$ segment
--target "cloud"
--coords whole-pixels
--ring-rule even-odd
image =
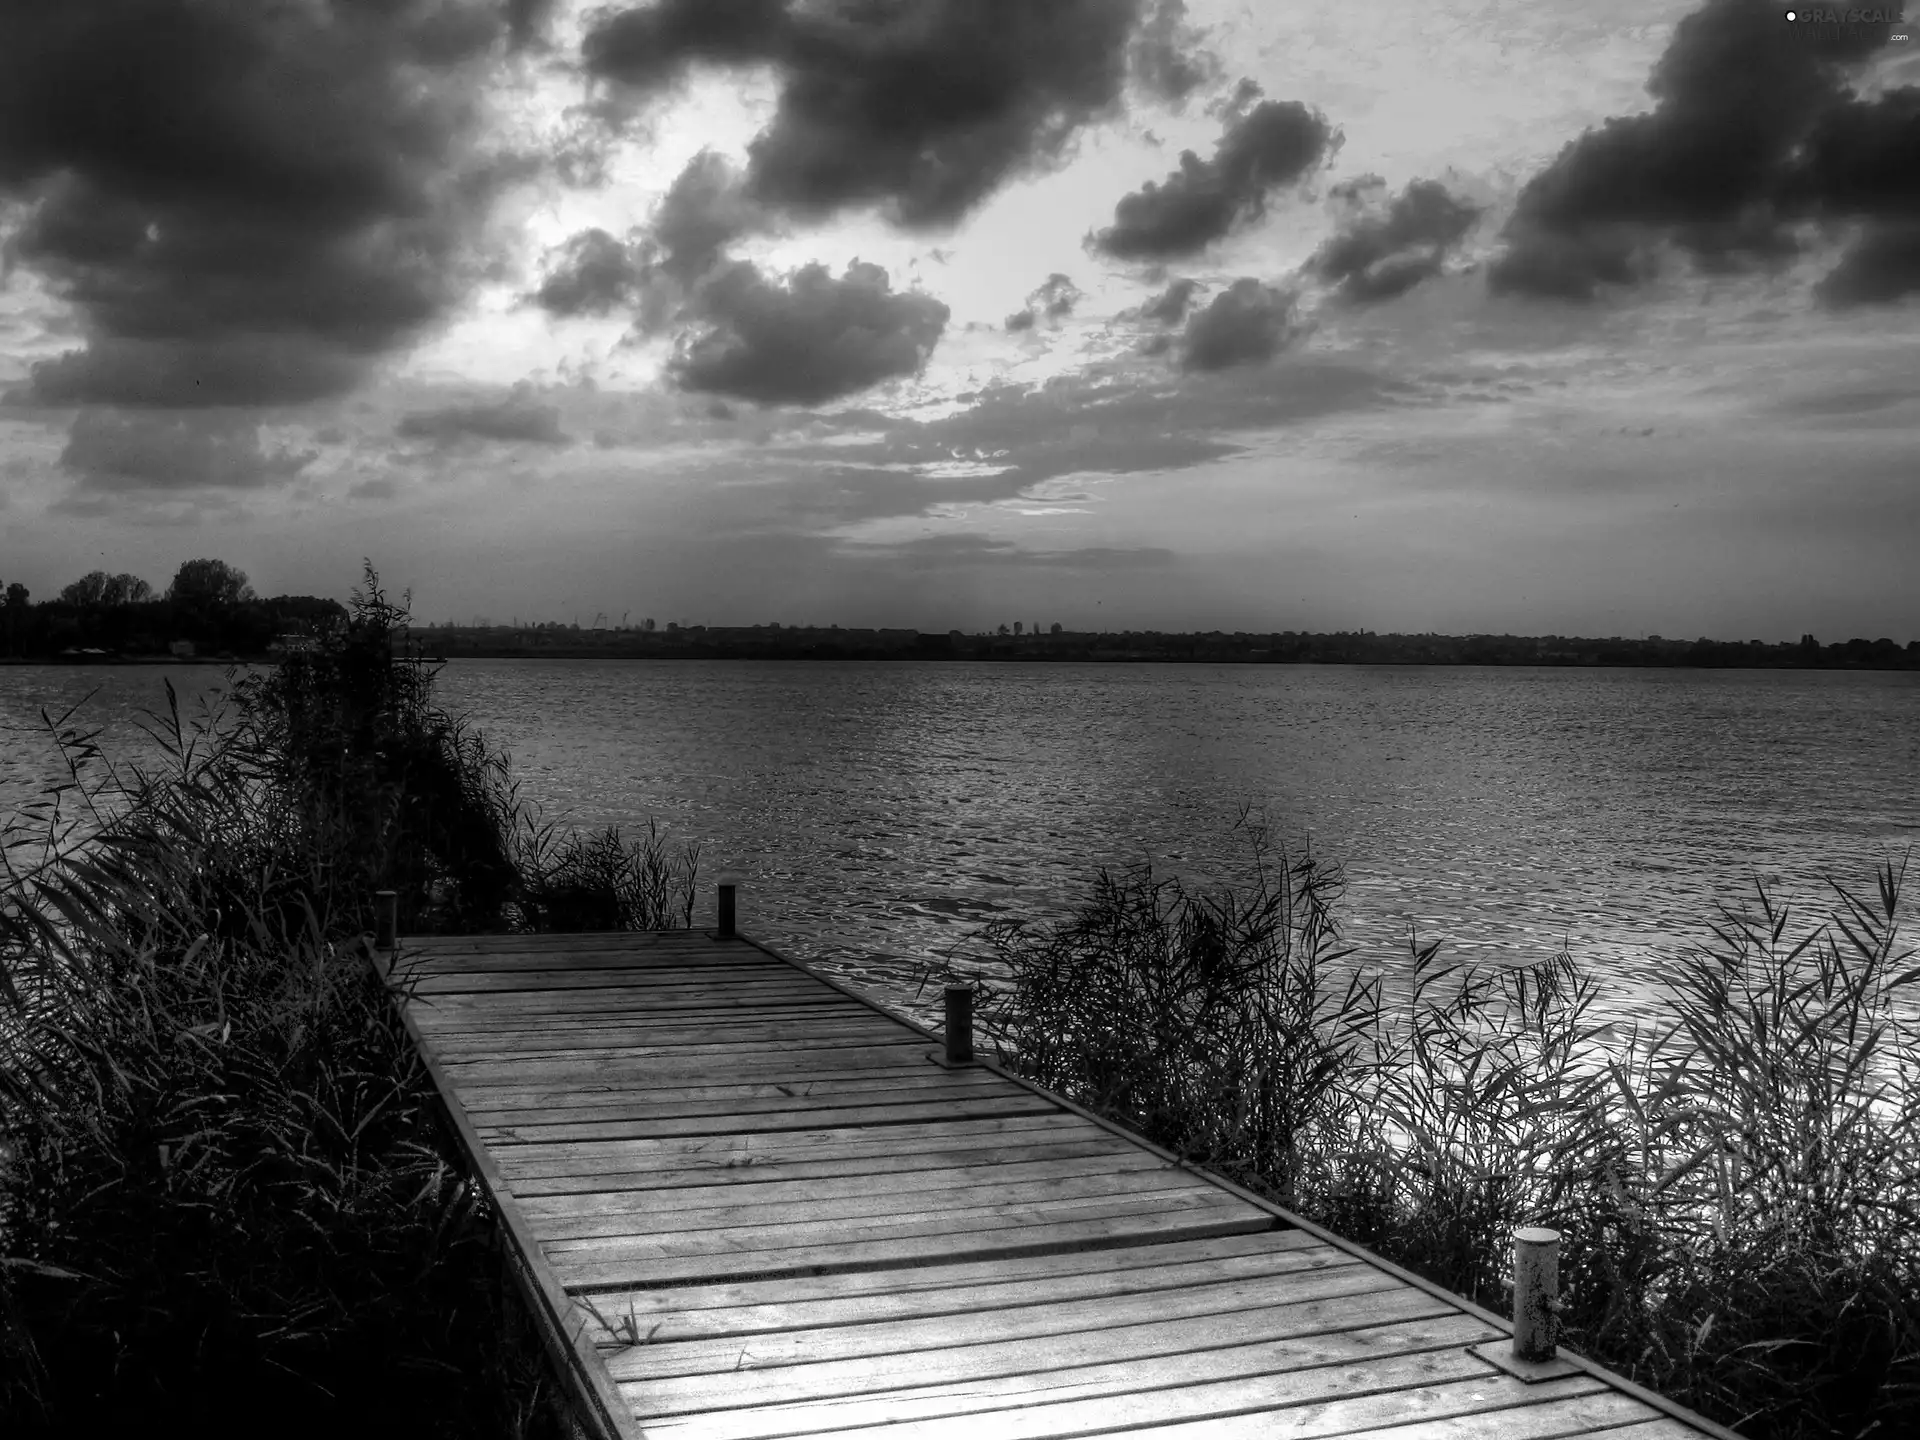
[[[839,280],[818,262],[803,267],[785,281],[770,280],[752,262],[731,262],[698,290],[688,307],[698,326],[681,337],[667,373],[679,388],[731,396],[767,405],[823,403],[919,372],[942,335],[950,315],[949,306],[920,292],[892,292],[887,272],[880,266],[854,261]]]
[[[1184,0],[1159,0],[1149,8],[1129,49],[1129,62],[1136,80],[1147,93],[1178,106],[1195,90],[1219,80],[1222,69],[1219,57],[1204,47],[1205,30],[1187,24]]]
[[[1229,123],[1210,160],[1202,160],[1191,151],[1182,152],[1179,170],[1160,183],[1149,182],[1116,203],[1114,224],[1089,237],[1088,247],[1122,260],[1155,260],[1195,255],[1237,227],[1260,218],[1271,192],[1296,181],[1338,149],[1342,138],[1323,117],[1299,102],[1264,101]]]
[[[1185,319],[1199,290],[1203,288],[1200,281],[1189,278],[1178,278],[1170,282],[1166,290],[1141,306],[1136,313],[1137,318],[1161,325],[1170,326],[1179,324]]]
[[[753,203],[787,214],[816,219],[848,207],[875,206],[893,222],[912,229],[953,225],[1012,177],[1050,168],[1080,127],[1115,110],[1123,91],[1130,40],[1142,18],[1140,0],[1049,0],[1046,4],[987,6],[972,0],[913,0],[899,4],[790,5],[780,0],[663,0],[653,5],[600,15],[582,40],[586,72],[644,98],[662,93],[695,65],[772,66],[780,85],[773,119],[749,145],[744,193]]]
[[[86,408],[75,417],[59,461],[62,468],[80,477],[82,490],[119,493],[196,490],[201,488],[256,489],[296,476],[315,456],[283,450],[269,453],[261,447],[258,424],[230,414],[195,413],[185,414]]]
[[[1190,317],[1182,338],[1180,364],[1189,371],[1215,371],[1243,365],[1259,365],[1269,360],[1302,332],[1295,316],[1296,296],[1251,278],[1241,278]]]
[[[1453,196],[1435,180],[1412,181],[1381,213],[1365,208],[1376,201],[1385,184],[1375,175],[1335,187],[1334,195],[1355,205],[1355,215],[1308,261],[1307,271],[1337,286],[1340,298],[1358,304],[1392,298],[1440,272],[1446,258],[1472,228],[1481,213],[1476,205]]]
[[[425,439],[443,445],[471,439],[558,445],[569,444],[569,438],[561,431],[557,407],[537,403],[528,387],[521,386],[500,402],[459,405],[409,413],[398,422],[395,433],[404,438]]]
[[[1056,322],[1070,316],[1083,294],[1065,273],[1053,272],[1046,281],[1028,296],[1025,308],[1008,317],[1005,324],[1009,331],[1030,331],[1041,317]]]
[[[1777,9],[1740,0],[1710,0],[1680,21],[1647,86],[1656,103],[1650,112],[1608,121],[1573,141],[1523,188],[1503,235],[1508,249],[1488,270],[1494,293],[1588,301],[1602,284],[1636,285],[1658,274],[1662,245],[1676,245],[1704,273],[1731,274],[1777,269],[1802,254],[1804,225],[1847,232],[1851,246],[1815,293],[1831,307],[1891,301],[1920,289],[1920,89],[1890,89],[1871,102],[1846,95],[1843,82],[1887,45],[1891,26],[1884,22],[1788,24]]]
[[[639,304],[651,273],[650,262],[637,231],[630,241],[621,241],[603,229],[593,228],[576,233],[547,255],[548,269],[545,279],[531,299],[548,312],[561,317],[600,314]]]
[[[672,279],[686,285],[713,270],[733,240],[765,223],[767,216],[745,193],[743,179],[731,162],[711,150],[701,150],[681,172],[653,214],[649,234],[659,250],[658,269]]]
[[[203,4],[65,0],[57,5],[11,7],[0,49],[0,199],[18,201],[26,215],[8,250],[80,311],[86,346],[33,367],[33,391],[51,403],[111,402],[166,406],[259,405],[312,399],[349,389],[378,357],[406,343],[443,314],[475,271],[472,252],[489,203],[516,166],[475,149],[482,79],[509,18],[495,2],[375,5]],[[513,11],[526,35],[540,18],[537,4]]]

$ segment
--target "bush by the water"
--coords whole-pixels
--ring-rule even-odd
[[[410,1437],[561,1434],[552,1376],[526,1317],[501,1281],[494,1220],[438,1115],[432,1088],[364,951],[374,889],[399,891],[406,931],[689,925],[696,854],[669,855],[656,831],[636,846],[614,834],[559,836],[517,800],[503,756],[431,704],[431,672],[394,650],[406,611],[387,602],[370,567],[349,620],[328,630],[315,650],[234,685],[225,702],[188,721],[173,702],[148,727],[159,761],[116,770],[70,715],[45,718],[70,778],[6,822],[0,837],[0,1432],[89,1436],[131,1424],[212,1434],[390,1434]]]
[[[1868,897],[1836,887],[1832,914],[1800,930],[1764,888],[1669,968],[1660,1025],[1620,1031],[1597,1016],[1598,986],[1567,954],[1528,968],[1446,966],[1436,944],[1415,945],[1403,970],[1361,969],[1339,941],[1339,874],[1309,854],[1290,859],[1243,813],[1253,857],[1247,882],[1196,893],[1142,865],[1117,878],[1103,870],[1088,901],[1064,924],[994,923],[983,932],[986,970],[968,969],[981,1033],[1003,1064],[1503,1315],[1513,1230],[1525,1224],[1561,1231],[1562,1343],[1759,1440],[1920,1434],[1920,973],[1898,945],[1901,870],[1888,863]]]

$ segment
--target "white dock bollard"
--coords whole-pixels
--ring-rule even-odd
[[[1529,1363],[1542,1363],[1555,1360],[1558,1302],[1558,1258],[1561,1235],[1556,1230],[1525,1226],[1514,1231],[1513,1351],[1516,1359]]]

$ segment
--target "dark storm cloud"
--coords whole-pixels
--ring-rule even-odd
[[[563,317],[607,313],[638,304],[651,272],[651,263],[638,238],[624,242],[602,229],[594,228],[575,234],[548,255],[549,270],[544,281],[531,298],[550,313]]]
[[[1055,271],[1046,281],[1028,296],[1025,308],[1008,317],[1005,323],[1009,331],[1030,331],[1039,319],[1058,321],[1070,315],[1083,294],[1067,275]]]
[[[1380,213],[1365,208],[1376,203],[1385,183],[1375,175],[1334,188],[1334,196],[1355,205],[1355,216],[1308,261],[1308,271],[1337,286],[1342,299],[1357,303],[1390,299],[1440,272],[1446,258],[1472,228],[1480,213],[1479,208],[1450,194],[1442,185],[1430,180],[1413,181]]]
[[[1141,19],[1141,0],[1050,0],[1044,4],[974,0],[853,0],[801,6],[770,0],[661,0],[657,4],[601,16],[583,39],[587,72],[645,96],[662,91],[695,65],[771,65],[781,85],[773,119],[750,145],[744,190],[749,201],[773,210],[813,219],[848,206],[874,206],[905,227],[945,226],[960,219],[1011,177],[1047,168],[1082,124],[1112,112],[1123,94],[1130,42]]]
[[[114,492],[169,492],[204,488],[235,489],[259,488],[295,476],[315,457],[283,450],[269,453],[262,448],[257,423],[227,415],[165,413],[87,408],[75,416],[59,464],[81,478],[84,490]]]
[[[944,331],[950,312],[944,303],[918,292],[893,292],[884,268],[855,261],[838,280],[820,263],[804,266],[786,281],[770,281],[753,263],[732,262],[702,286],[688,305],[699,326],[681,338],[668,372],[679,388],[736,397],[765,405],[821,403],[919,372]]]
[[[705,149],[686,165],[654,212],[649,233],[659,250],[659,270],[684,285],[711,271],[734,240],[763,222],[760,210],[745,194],[742,178],[725,157]]]
[[[1295,316],[1296,296],[1251,278],[1241,278],[1190,317],[1182,338],[1180,365],[1190,371],[1215,371],[1243,365],[1258,365],[1272,358],[1301,332]]]
[[[528,389],[516,388],[515,392],[497,403],[459,405],[409,413],[398,422],[395,433],[404,438],[430,440],[442,445],[470,439],[561,445],[568,444],[568,437],[561,431],[557,407],[539,404]]]
[[[86,347],[35,367],[33,389],[43,401],[198,406],[303,401],[348,389],[375,358],[406,342],[443,313],[469,275],[468,248],[490,197],[514,167],[473,153],[479,75],[511,20],[532,35],[542,7],[387,0],[383,4],[64,0],[57,4],[8,4],[0,21],[0,197],[19,201],[26,217],[8,247],[10,259],[39,271],[80,312]]]
[[[1180,157],[1180,169],[1161,183],[1150,182],[1117,202],[1114,224],[1089,238],[1089,246],[1115,258],[1129,260],[1165,259],[1196,254],[1240,225],[1260,218],[1272,191],[1297,181],[1340,146],[1340,137],[1323,117],[1298,102],[1264,101],[1230,122],[1209,161],[1185,150]]]
[[[700,281],[719,266],[730,243],[765,220],[764,212],[745,197],[739,174],[723,156],[703,150],[684,168],[654,210],[647,225],[621,240],[598,228],[579,232],[548,254],[546,278],[531,299],[552,314],[563,317],[627,310],[636,311],[642,331],[657,330]]]
[[[1157,324],[1169,326],[1181,323],[1186,317],[1193,302],[1202,286],[1199,281],[1189,278],[1179,278],[1170,282],[1166,290],[1140,307],[1137,313],[1139,318]]]
[[[1709,274],[1774,268],[1802,252],[1795,227],[1806,220],[1851,237],[1853,245],[1816,293],[1831,306],[1891,301],[1920,288],[1920,91],[1908,86],[1862,102],[1844,93],[1846,77],[1886,46],[1892,26],[1884,22],[1787,24],[1778,8],[1740,0],[1711,0],[1679,23],[1647,86],[1656,104],[1650,113],[1610,120],[1572,142],[1524,187],[1504,234],[1509,249],[1488,271],[1494,292],[1590,301],[1602,283],[1632,284],[1657,274],[1659,245],[1670,241]]]
[[[1195,90],[1217,81],[1222,70],[1218,57],[1204,47],[1205,32],[1187,23],[1184,0],[1159,0],[1148,9],[1128,53],[1130,64],[1138,83],[1150,94],[1179,106]]]

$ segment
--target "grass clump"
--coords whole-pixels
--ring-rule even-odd
[[[1359,966],[1339,935],[1340,874],[1309,854],[1290,857],[1243,811],[1254,857],[1248,881],[1197,893],[1140,865],[1117,878],[1103,869],[1082,908],[1059,925],[997,921],[980,932],[987,968],[969,972],[982,1037],[1003,1064],[1501,1314],[1508,1313],[1512,1229],[1534,1223],[1562,1231],[1562,1343],[1759,1440],[1920,1433],[1920,972],[1898,942],[1902,871],[1886,864],[1869,896],[1836,887],[1832,913],[1800,930],[1761,885],[1752,908],[1725,910],[1707,939],[1668,968],[1658,1027],[1618,1030],[1599,1016],[1599,985],[1567,953],[1528,968],[1446,965],[1437,943],[1409,942],[1409,964],[1393,973]]]
[[[567,1433],[531,1323],[500,1280],[496,1221],[440,1119],[431,1085],[365,952],[374,889],[398,889],[409,931],[655,924],[691,883],[694,855],[669,856],[655,831],[636,847],[614,835],[557,837],[517,801],[503,757],[431,704],[431,674],[392,646],[404,609],[387,604],[370,567],[350,620],[274,673],[238,682],[225,700],[188,722],[174,700],[146,726],[157,760],[119,770],[69,715],[46,719],[69,775],[0,828],[0,1429],[11,1435],[88,1435],[161,1416],[208,1434],[255,1433],[266,1416],[279,1433],[532,1436]]]

